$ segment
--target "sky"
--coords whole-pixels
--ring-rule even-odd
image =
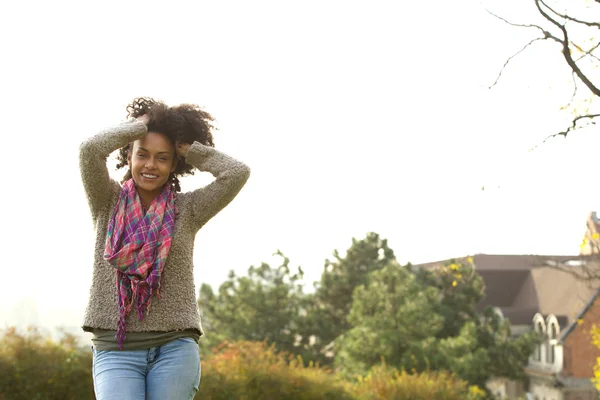
[[[195,281],[219,287],[231,269],[241,274],[264,261],[278,265],[273,253],[280,250],[305,271],[307,290],[320,276],[325,259],[372,231],[387,239],[401,262],[419,263],[473,254],[578,254],[588,213],[599,209],[600,187],[595,184],[594,167],[600,142],[597,128],[582,130],[566,139],[543,140],[568,125],[571,115],[561,110],[572,94],[571,76],[555,45],[540,43],[517,56],[506,68],[498,84],[490,89],[506,59],[535,37],[535,31],[510,26],[488,14],[486,9],[519,23],[534,21],[533,2],[487,0],[411,2],[383,1],[111,1],[4,2],[0,7],[1,66],[0,77],[3,142],[3,232],[0,289],[0,327],[34,324],[47,328],[80,326],[91,282],[94,236],[78,169],[78,145],[90,136],[125,119],[125,106],[136,96],[151,96],[172,105],[188,102],[201,105],[217,119],[216,147],[252,167],[251,178],[236,199],[197,234],[195,249]],[[182,180],[183,191],[205,185],[212,177],[202,174]],[[119,180],[123,172],[110,171]]]

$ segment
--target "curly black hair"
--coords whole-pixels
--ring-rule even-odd
[[[128,117],[136,118],[145,114],[149,115],[148,131],[162,133],[174,144],[179,143],[186,143],[191,144],[196,141],[208,146],[214,147],[212,131],[216,129],[211,123],[215,118],[195,104],[183,104],[171,107],[160,101],[147,97],[137,97],[127,107]],[[179,177],[193,174],[193,166],[186,163],[184,159],[178,159],[175,170],[170,175],[169,179],[176,191],[181,191]],[[132,145],[131,143],[119,150],[117,158],[118,159],[117,170],[128,165],[127,157]],[[132,178],[129,170],[124,177],[124,181]]]

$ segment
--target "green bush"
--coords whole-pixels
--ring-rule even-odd
[[[432,372],[417,374],[410,374],[382,364],[372,368],[367,376],[358,378],[356,382],[349,385],[349,391],[359,400],[382,400],[386,399],[405,400],[478,400],[486,398],[486,392],[476,386],[468,386],[466,382],[458,379],[446,372]]]
[[[328,369],[312,365],[304,367],[301,358],[275,352],[274,345],[267,347],[266,343],[248,342],[240,342],[232,343],[224,342],[214,351],[213,355],[202,363],[202,376],[200,390],[195,399],[225,400],[234,399],[251,400],[255,399],[302,400],[336,399],[377,400],[391,399],[402,400],[478,400],[485,398],[486,393],[477,387],[471,386],[447,373],[436,373],[408,374],[382,364],[373,368],[366,377],[358,377],[353,381],[343,380]]]
[[[93,399],[92,366],[92,354],[77,347],[77,342],[73,336],[67,334],[57,343],[44,337],[32,327],[26,335],[18,333],[15,328],[8,328],[0,338],[0,399],[23,400],[29,400],[42,399],[46,400],[83,399]]]
[[[276,352],[274,345],[268,346],[263,342],[238,342],[234,343],[224,342],[214,351],[212,356],[202,362],[202,375],[199,393],[195,398],[200,399],[220,400],[239,399],[245,400],[260,399],[337,400],[354,399],[330,371],[316,366],[305,367],[300,358]]]
[[[416,400],[479,400],[484,398],[484,392],[476,387],[468,387],[466,383],[447,373],[408,374],[382,364],[372,368],[367,376],[346,380],[329,369],[314,365],[305,366],[300,357],[276,351],[274,345],[268,346],[263,342],[223,342],[209,355],[202,359],[202,374],[200,390],[195,399],[210,400],[252,400],[256,399],[293,400],[361,400],[405,399]],[[77,346],[77,342],[71,335],[65,335],[57,342],[47,339],[33,328],[23,335],[11,327],[0,335],[0,400],[71,399],[94,399],[92,377],[92,352]]]

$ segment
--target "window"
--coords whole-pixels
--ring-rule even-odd
[[[548,351],[547,360],[548,358],[548,363],[553,364],[555,361],[556,357],[555,353],[556,351],[555,349],[556,345],[555,345],[558,334],[558,328],[556,324],[557,323],[551,323],[549,327],[548,337],[549,341]]]
[[[543,349],[543,342],[536,346],[536,347],[534,355],[534,360],[537,361],[541,361],[541,357]],[[535,326],[535,330],[538,334],[543,335],[543,323],[540,321],[538,321]]]

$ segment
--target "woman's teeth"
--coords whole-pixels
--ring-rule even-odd
[[[158,177],[157,175],[147,174],[142,174],[143,177],[150,179],[154,179]]]

